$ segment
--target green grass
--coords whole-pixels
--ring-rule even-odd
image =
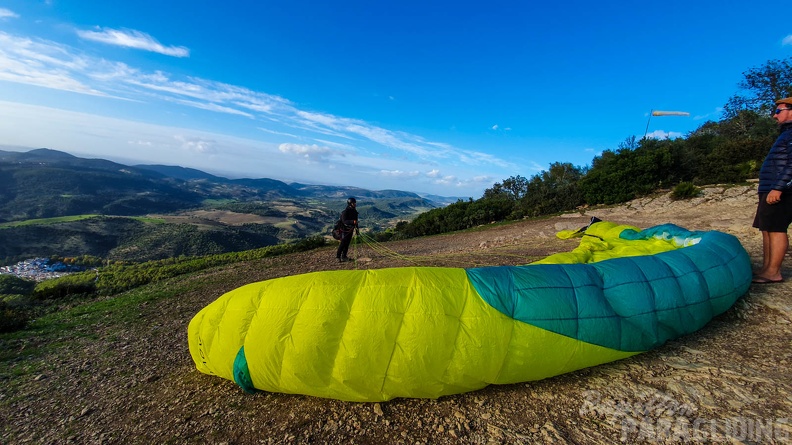
[[[40,317],[33,321],[24,329],[16,332],[0,334],[0,363],[12,361],[19,356],[34,357],[58,347],[59,339],[72,339],[76,337],[91,338],[96,336],[96,332],[83,328],[87,326],[94,326],[110,315],[115,322],[124,323],[139,321],[141,305],[163,299],[170,298],[187,291],[196,285],[189,280],[178,280],[170,280],[166,285],[162,283],[153,283],[110,298],[101,298],[83,302],[77,301],[77,305],[65,310],[55,311]],[[8,344],[18,342],[31,342],[33,346],[26,346],[23,353],[17,348],[8,348]],[[42,343],[46,345],[43,349],[35,346],[36,343]],[[19,373],[18,369],[13,373]]]
[[[79,221],[94,218],[101,216],[97,214],[89,214],[87,215],[78,215],[36,219],[32,219],[21,221],[14,221],[0,224],[0,229],[6,228],[17,227],[32,225],[46,225],[67,222]]]
[[[48,218],[32,219],[21,221],[14,221],[0,224],[0,229],[16,227],[39,225],[47,225],[70,222],[81,221],[89,219],[101,217],[126,218],[140,221],[145,223],[158,224],[166,224],[165,220],[161,218],[154,218],[142,216],[132,216],[128,217],[101,215],[96,214],[88,214],[84,215],[76,215]]]

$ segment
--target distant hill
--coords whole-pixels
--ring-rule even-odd
[[[135,168],[151,171],[161,174],[163,176],[187,181],[192,180],[199,180],[203,179],[221,182],[226,179],[195,169],[177,166],[157,165],[136,165]]]
[[[156,178],[160,179],[167,176],[148,170],[144,170],[102,159],[96,159],[82,158],[60,151],[45,148],[41,148],[23,152],[12,152],[0,150],[0,162],[7,162],[30,166],[31,165],[47,166],[68,167],[87,170],[115,172],[125,170],[127,174],[132,174],[144,177]]]
[[[156,172],[142,170],[105,160],[79,158],[55,150],[39,149],[24,153],[0,152],[0,222],[53,217],[91,213],[132,216],[156,212],[166,212],[199,206],[204,197],[184,186],[183,182],[169,179]]]
[[[307,196],[346,199],[349,197],[364,198],[378,198],[382,199],[389,198],[415,198],[422,199],[419,195],[411,192],[392,190],[388,190],[374,191],[356,187],[346,186],[348,187],[338,186],[312,185],[297,183],[291,183],[290,186]]]
[[[402,220],[410,220],[418,214],[446,204],[424,198],[415,193],[395,190],[369,190],[357,187],[288,183],[268,178],[228,179],[191,168],[160,165],[125,165],[102,159],[86,159],[55,150],[42,148],[23,152],[0,151],[0,261],[10,262],[33,256],[68,255],[93,255],[123,260],[140,260],[250,249],[328,232],[350,195],[358,198],[362,229],[384,230]],[[157,224],[150,222],[91,219],[61,222],[57,218],[81,215],[136,218],[154,214]]]
[[[422,197],[428,200],[436,203],[442,206],[449,205],[454,203],[460,200],[466,201],[473,197],[448,197],[430,194],[422,195]]]

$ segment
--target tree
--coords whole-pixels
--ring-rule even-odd
[[[582,203],[582,196],[579,192],[577,184],[583,174],[583,170],[569,163],[556,162],[551,164],[549,169],[533,176],[527,185],[527,193],[520,201],[512,217],[515,218],[525,216],[538,216],[573,209]]]
[[[736,116],[743,110],[750,110],[765,115],[771,112],[775,105],[775,101],[781,98],[792,96],[792,57],[785,60],[770,60],[760,67],[752,68],[747,71],[743,72],[744,79],[737,86],[745,92],[733,95],[724,107],[724,117],[730,119]]]
[[[525,196],[528,190],[528,179],[519,175],[507,178],[501,183],[495,183],[492,188],[485,190],[484,194],[484,198],[491,199],[501,197],[514,201],[518,201]]]

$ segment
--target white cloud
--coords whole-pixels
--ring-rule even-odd
[[[32,85],[60,90],[100,96],[107,95],[89,86],[80,79],[78,73],[85,69],[90,65],[89,61],[81,57],[69,54],[68,48],[61,45],[15,37],[0,31],[0,80]]]
[[[368,140],[389,148],[400,150],[424,158],[448,158],[448,150],[433,150],[426,146],[441,147],[441,144],[434,144],[427,142],[418,136],[404,133],[396,132],[372,125],[360,120],[339,117],[328,114],[297,110],[296,115],[304,119],[305,123],[318,131],[323,129],[328,130],[334,135],[343,134],[362,137]]]
[[[426,173],[426,177],[427,176],[431,178],[435,178],[440,177],[440,171],[436,169],[434,169]]]
[[[429,150],[420,144],[405,139],[405,134],[399,135],[391,131],[376,126],[355,124],[351,124],[343,128],[347,131],[364,137],[372,141],[384,146],[401,150],[426,158],[442,158],[446,157],[446,152]],[[413,139],[418,138],[413,135]]]
[[[191,136],[176,135],[174,137],[180,145],[182,149],[190,152],[204,154],[213,154],[217,152],[215,147],[216,141],[214,140]]]
[[[501,159],[488,153],[468,151],[460,151],[458,155],[461,161],[467,164],[476,166],[483,164],[494,165],[505,168],[509,168],[514,167],[513,163]]]
[[[447,186],[450,185],[459,185],[457,177],[452,175],[448,175],[434,181],[435,184]]]
[[[332,149],[314,144],[310,145],[302,144],[282,143],[278,148],[282,153],[296,155],[308,162],[313,163],[322,161],[336,154]]]
[[[139,49],[175,57],[189,57],[189,49],[182,46],[165,46],[148,34],[134,30],[118,30],[108,28],[97,31],[77,30],[78,36],[84,39],[117,46]]]
[[[353,147],[348,144],[331,141],[328,140],[315,138],[314,140],[321,143],[332,147],[336,147],[340,149],[342,149],[346,151],[355,151],[355,148]]]
[[[494,130],[498,130],[499,126],[496,124],[492,126],[491,129]]]
[[[407,171],[395,170],[391,171],[385,170],[380,170],[380,174],[384,176],[398,178],[408,178],[415,177],[419,176],[420,172],[418,171]]]
[[[294,138],[299,138],[298,136],[290,133],[276,131],[274,130],[262,127],[257,127],[257,129],[263,132],[280,136],[286,136]]]
[[[652,139],[669,139],[678,138],[683,136],[683,134],[679,132],[666,132],[662,130],[656,130],[652,132],[647,134],[645,138]]]
[[[8,9],[4,8],[0,8],[0,19],[15,18],[19,18],[19,15]]]
[[[253,115],[236,109],[212,103],[207,103],[187,100],[171,99],[171,101],[196,108],[202,109],[215,112],[231,114],[243,116],[250,118],[253,118]]]
[[[782,42],[783,45],[792,45],[792,35],[789,35],[785,37]]]

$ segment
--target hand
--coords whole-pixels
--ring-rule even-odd
[[[766,203],[770,205],[776,204],[780,201],[782,193],[781,191],[777,190],[773,190],[768,193],[768,194],[766,198]]]

